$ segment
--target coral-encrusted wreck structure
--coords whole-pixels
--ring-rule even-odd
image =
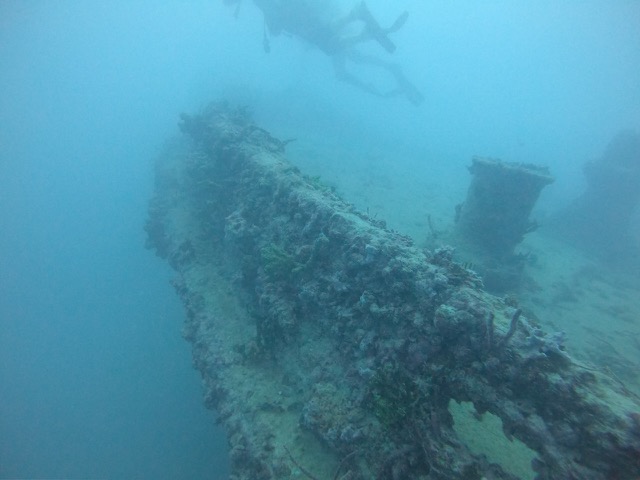
[[[543,188],[554,181],[547,169],[533,165],[510,163],[491,158],[473,157],[469,171],[474,175],[465,202],[457,206],[456,225],[459,239],[480,250],[483,254],[500,259],[504,259],[514,255],[514,249],[522,240],[526,234],[536,229],[538,224],[528,218]]]
[[[624,388],[595,371],[575,363],[563,348],[561,336],[546,334],[518,310],[485,293],[476,274],[453,262],[447,248],[431,252],[416,248],[408,237],[392,232],[301,173],[284,158],[284,144],[253,123],[244,112],[216,103],[195,116],[183,116],[181,128],[188,139],[158,162],[155,193],[146,227],[150,245],[176,269],[175,287],[187,310],[184,335],[193,345],[194,362],[205,380],[207,405],[216,410],[229,436],[232,479],[512,479],[516,476],[471,451],[455,431],[449,403],[471,401],[479,416],[487,411],[501,418],[505,436],[519,439],[538,454],[533,466],[538,479],[636,479],[640,471],[640,419],[638,402]]]
[[[469,169],[473,177],[464,202],[456,206],[455,229],[450,239],[456,247],[459,258],[472,262],[475,270],[481,274],[486,288],[493,293],[503,293],[516,290],[523,280],[526,256],[514,251],[526,235],[537,228],[537,223],[529,217],[543,188],[554,181],[547,168],[529,164],[506,162],[496,159],[475,156]]]

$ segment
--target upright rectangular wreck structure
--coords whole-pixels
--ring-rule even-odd
[[[232,479],[310,478],[321,479],[512,479],[517,477],[470,450],[455,432],[449,402],[472,402],[479,416],[487,411],[501,418],[505,436],[518,438],[538,454],[533,466],[538,479],[636,479],[640,470],[640,419],[637,400],[624,387],[573,361],[562,345],[560,336],[545,333],[517,309],[484,292],[478,276],[452,261],[449,249],[428,252],[415,247],[409,238],[387,229],[383,222],[369,218],[313,179],[304,176],[284,158],[284,144],[253,123],[243,111],[216,103],[197,115],[182,117],[181,128],[186,137],[158,162],[155,193],[146,227],[150,245],[176,269],[175,287],[187,310],[184,335],[193,345],[194,362],[204,378],[207,405],[216,410],[229,438]]]

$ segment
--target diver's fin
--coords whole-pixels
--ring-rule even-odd
[[[271,50],[270,45],[270,41],[267,32],[267,30],[266,21],[263,25],[263,49],[265,53],[270,53]]]
[[[417,106],[421,105],[424,101],[424,97],[422,94],[414,85],[407,81],[403,86],[404,93],[407,98],[413,105]]]
[[[424,97],[420,91],[404,75],[400,67],[396,65],[392,65],[390,69],[396,80],[398,88],[397,87],[396,93],[404,95],[413,105],[418,106],[424,102]]]
[[[392,33],[398,31],[406,22],[408,18],[409,14],[407,11],[404,11],[395,21],[390,27],[383,31],[387,34]]]
[[[366,5],[364,1],[357,7],[357,13],[361,20],[364,22],[367,33],[381,45],[387,52],[392,53],[396,50],[396,47],[387,36],[387,30],[382,28],[373,16]],[[402,19],[403,15],[401,15],[394,25]],[[400,27],[406,20],[406,18],[400,22]]]

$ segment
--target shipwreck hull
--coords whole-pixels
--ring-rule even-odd
[[[516,477],[471,451],[456,434],[448,407],[451,401],[471,401],[479,414],[489,412],[501,418],[507,438],[516,437],[537,452],[536,478],[580,479],[635,478],[640,470],[640,419],[637,399],[596,371],[577,365],[564,350],[561,336],[547,334],[527,320],[519,310],[484,292],[477,275],[452,261],[450,250],[424,251],[413,246],[412,241],[362,213],[314,180],[304,176],[284,158],[285,144],[254,125],[244,112],[217,103],[195,116],[183,116],[181,127],[187,139],[157,162],[155,194],[150,203],[147,231],[150,245],[176,269],[175,287],[186,308],[185,338],[193,344],[194,363],[204,378],[207,405],[216,410],[229,438],[232,479],[310,478],[379,479],[421,478],[426,479],[511,479]]]

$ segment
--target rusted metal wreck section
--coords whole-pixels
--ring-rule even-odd
[[[518,310],[485,293],[476,274],[453,262],[447,249],[429,252],[416,248],[408,238],[385,228],[288,163],[284,155],[284,144],[254,124],[243,111],[216,104],[195,115],[182,117],[181,128],[186,138],[158,161],[155,196],[151,200],[148,224],[149,243],[177,272],[175,287],[186,307],[185,337],[193,344],[194,362],[204,378],[207,405],[216,410],[228,434],[233,479],[305,478],[382,479],[508,479],[517,478],[478,455],[473,455],[457,435],[448,406],[451,401],[471,401],[479,414],[490,412],[501,418],[505,436],[519,439],[538,453],[533,465],[539,479],[636,479],[640,468],[640,419],[636,399],[595,371],[576,364],[563,349],[561,336],[546,334]]]

